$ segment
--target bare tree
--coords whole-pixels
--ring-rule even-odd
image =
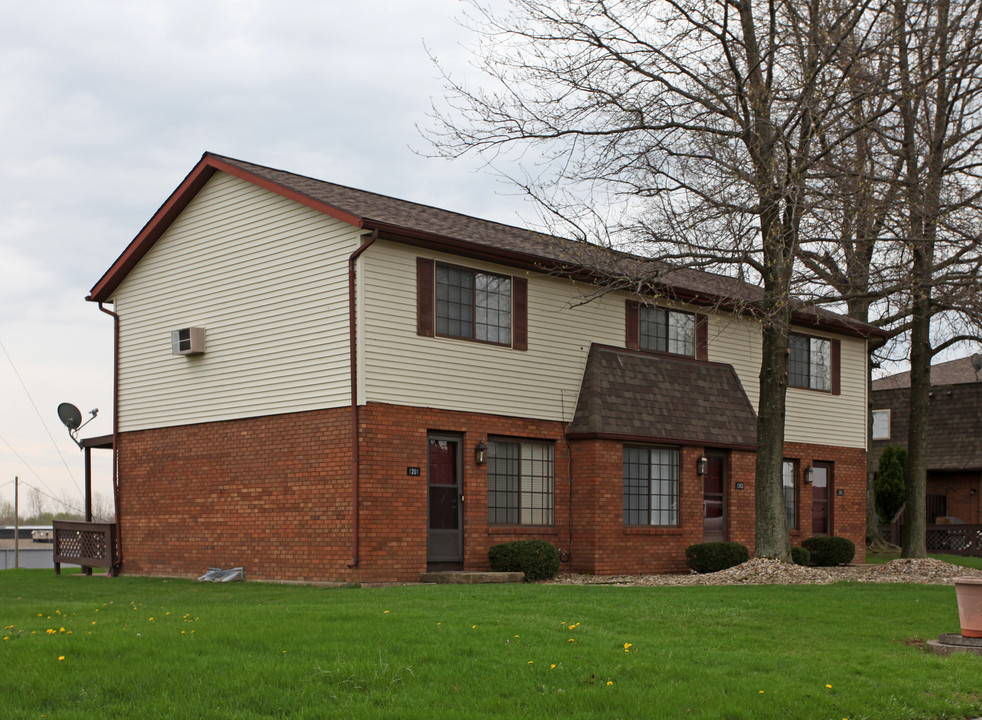
[[[797,302],[793,290],[814,175],[821,160],[856,131],[843,121],[857,101],[847,90],[858,59],[865,55],[877,15],[868,0],[853,5],[829,0],[618,0],[513,0],[512,12],[502,16],[477,6],[477,28],[485,42],[477,55],[493,89],[472,91],[448,77],[450,108],[436,112],[437,129],[429,135],[445,157],[482,152],[490,161],[514,151],[545,161],[540,175],[515,179],[554,216],[580,229],[600,202],[614,207],[623,218],[613,234],[643,241],[651,257],[720,269],[733,265],[760,282],[762,293],[749,309],[757,315],[763,333],[758,412],[756,482],[756,555],[790,560],[781,484],[790,323]],[[657,287],[657,278],[638,278],[639,287]]]
[[[890,328],[910,355],[912,374],[910,435],[907,442],[911,453],[904,555],[918,557],[924,556],[927,407],[930,361],[934,354],[963,339],[979,339],[981,326],[978,301],[979,246],[977,232],[979,217],[978,153],[981,137],[979,119],[980,7],[973,2],[953,1],[893,0],[880,25],[885,41],[865,73],[854,73],[850,91],[866,95],[866,99],[852,105],[865,116],[858,118],[852,140],[828,156],[828,178],[816,214],[824,227],[835,228],[835,236],[801,254],[805,264],[836,300],[846,302],[850,316]],[[877,539],[872,498],[867,497],[867,540]]]
[[[900,72],[899,106],[900,156],[904,163],[904,207],[907,217],[903,258],[909,260],[908,286],[910,357],[910,427],[908,444],[907,509],[903,541],[904,557],[925,557],[927,434],[931,357],[959,337],[958,333],[937,345],[932,339],[932,322],[975,305],[978,279],[979,250],[975,242],[978,214],[982,188],[977,180],[982,148],[982,72],[982,5],[971,0],[893,0],[897,66]],[[969,299],[961,308],[952,305],[953,298]],[[939,283],[939,272],[943,272],[945,283]]]

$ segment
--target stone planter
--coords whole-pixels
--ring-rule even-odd
[[[965,637],[982,638],[982,578],[970,577],[959,577],[953,579],[955,587],[961,627],[961,635]]]

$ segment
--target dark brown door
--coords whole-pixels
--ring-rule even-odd
[[[812,469],[812,535],[828,535],[830,531],[831,490],[832,480],[831,463],[815,462]]]
[[[707,471],[703,478],[704,484],[704,497],[703,501],[704,511],[704,542],[722,542],[726,540],[724,505],[725,475],[725,457],[709,455],[708,460]]]
[[[428,439],[428,510],[427,563],[446,564],[448,569],[454,564],[462,563],[463,557],[460,504],[460,439],[455,437],[430,435]]]

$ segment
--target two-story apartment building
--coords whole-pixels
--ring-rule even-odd
[[[116,326],[116,466],[123,572],[191,576],[210,566],[244,566],[248,577],[293,580],[411,581],[429,568],[485,569],[489,546],[514,539],[542,538],[560,548],[564,569],[603,574],[684,570],[684,547],[705,540],[734,540],[753,547],[755,434],[761,340],[750,309],[760,290],[730,278],[694,270],[665,272],[637,292],[596,292],[604,275],[645,266],[645,261],[545,235],[337,185],[207,153],[94,287],[88,299],[114,315]],[[825,311],[800,311],[794,317],[784,471],[786,512],[793,543],[818,532],[849,537],[863,553],[865,495],[867,340],[876,330]]]

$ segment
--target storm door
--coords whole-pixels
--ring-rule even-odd
[[[703,504],[704,508],[704,525],[703,542],[722,542],[726,540],[725,518],[724,507],[725,473],[726,457],[718,455],[707,455],[707,469],[703,478],[704,488]]]
[[[463,545],[461,507],[461,444],[460,437],[430,434],[428,438],[428,467],[427,471],[428,501],[427,563],[440,565],[442,570],[461,566],[463,559]]]
[[[832,482],[831,463],[815,462],[812,469],[812,535],[830,535],[831,499],[831,490]]]

